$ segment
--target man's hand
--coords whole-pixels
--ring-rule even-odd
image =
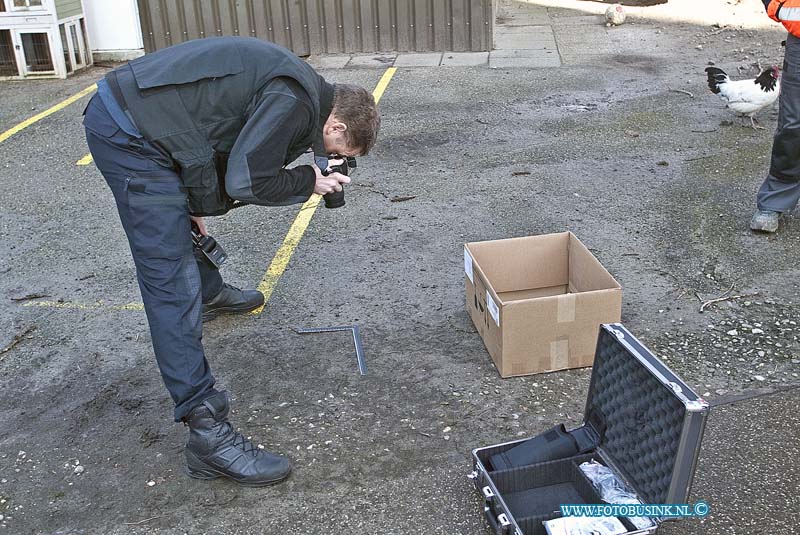
[[[348,176],[338,173],[332,173],[327,176],[323,176],[319,168],[315,164],[313,166],[316,176],[316,182],[314,192],[320,195],[323,195],[334,192],[342,191],[342,184],[348,184],[352,181]]]
[[[201,235],[208,236],[208,232],[205,226],[203,218],[195,216],[190,216],[191,221],[196,225]]]

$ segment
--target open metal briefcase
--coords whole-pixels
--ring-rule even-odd
[[[571,431],[590,441],[582,453],[566,458],[495,470],[491,460],[530,439],[519,440],[472,450],[474,470],[470,475],[484,500],[484,511],[490,525],[499,535],[548,535],[544,522],[561,517],[559,504],[604,504],[595,487],[578,466],[591,459],[604,465],[645,504],[687,504],[708,413],[708,403],[701,398],[620,324],[601,325],[587,399],[583,426]],[[638,527],[625,517],[620,517],[627,534],[655,534],[662,519],[651,518],[651,526]]]

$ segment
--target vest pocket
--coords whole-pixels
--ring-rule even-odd
[[[219,177],[215,163],[218,158],[210,147],[173,152],[172,157],[180,169],[181,180],[187,189],[189,210],[192,215],[205,216],[222,215],[230,209],[233,203],[224,190],[224,176]]]

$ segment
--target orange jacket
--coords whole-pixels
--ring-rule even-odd
[[[795,36],[800,38],[800,0],[770,0],[768,4],[765,0],[767,11],[770,18],[783,24],[787,30]]]

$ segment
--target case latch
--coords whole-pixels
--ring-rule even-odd
[[[615,327],[611,325],[609,327],[610,332],[614,334],[619,340],[624,340],[625,336],[624,332],[620,329],[613,328]]]
[[[492,509],[487,505],[484,510],[487,521],[494,531],[496,535],[508,535],[511,524],[506,514],[502,513],[496,516],[493,514]]]

